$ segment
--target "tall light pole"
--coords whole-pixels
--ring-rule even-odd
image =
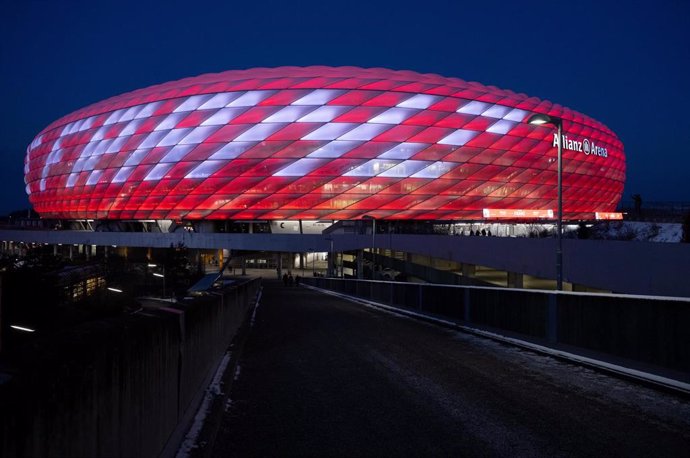
[[[558,198],[557,238],[556,261],[556,287],[559,291],[563,289],[562,240],[563,204],[562,173],[563,169],[562,158],[563,141],[562,130],[563,120],[560,118],[543,114],[535,114],[530,117],[527,122],[532,125],[539,125],[550,124],[557,128],[557,176]]]

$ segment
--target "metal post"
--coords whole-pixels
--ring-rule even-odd
[[[562,150],[563,146],[562,127],[562,119],[558,124],[558,144],[557,142],[558,150],[558,208],[557,231],[556,270],[557,268],[557,290],[561,291],[563,288],[562,249],[562,232],[563,210],[563,206],[562,173],[563,169],[562,164]]]

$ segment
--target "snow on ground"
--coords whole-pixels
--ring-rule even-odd
[[[621,240],[676,243],[681,241],[683,232],[682,224],[678,223],[661,223],[645,222],[623,221],[596,223],[591,229],[591,238],[611,240]]]

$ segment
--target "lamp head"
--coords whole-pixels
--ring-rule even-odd
[[[545,114],[533,114],[527,121],[528,124],[534,125],[538,125],[551,124],[557,127],[562,124],[562,119],[554,116],[550,116]]]

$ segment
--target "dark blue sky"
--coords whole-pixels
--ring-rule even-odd
[[[113,95],[158,83],[204,73],[261,66],[302,65],[349,65],[413,70],[476,81],[551,100],[587,114],[609,126],[624,141],[628,172],[624,200],[639,192],[646,201],[690,201],[690,13],[689,1],[579,1],[575,2],[441,1],[314,1],[137,2],[0,0],[0,134],[0,196],[0,213],[29,206],[23,183],[23,160],[26,146],[43,127],[64,114]]]

